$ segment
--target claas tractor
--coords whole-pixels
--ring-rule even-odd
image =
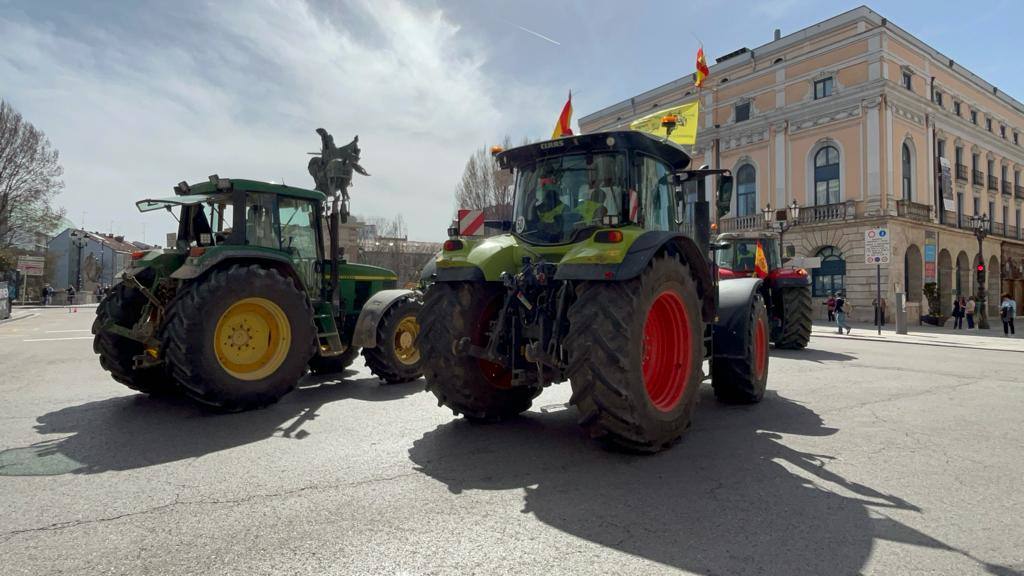
[[[719,285],[712,252],[710,210],[728,205],[733,179],[727,170],[690,169],[690,158],[682,147],[653,135],[632,131],[617,131],[565,137],[496,152],[498,166],[515,173],[513,219],[502,224],[509,232],[485,238],[461,237],[454,228],[437,258],[420,317],[423,366],[428,388],[442,405],[474,422],[503,420],[527,410],[545,386],[569,379],[580,424],[590,436],[619,449],[654,453],[674,443],[689,426],[704,375],[703,362],[708,359],[715,396],[726,402],[753,403],[763,399],[768,371],[768,318],[758,278],[746,278]],[[708,176],[719,178],[717,200],[703,188]]]
[[[813,310],[810,279],[805,269],[782,265],[780,254],[780,239],[776,233],[749,231],[724,233],[717,237],[719,243],[725,245],[716,252],[721,282],[760,275],[763,279],[761,286],[761,295],[767,306],[771,328],[771,340],[778,349],[802,349],[807,346],[811,335]],[[765,256],[765,269],[758,271],[756,262],[758,246]]]
[[[239,411],[271,404],[291,390],[307,371],[325,375],[345,370],[362,353],[370,370],[387,383],[405,382],[420,377],[417,315],[422,304],[418,292],[394,289],[398,276],[388,269],[346,262],[340,248],[339,225],[347,216],[347,191],[353,170],[360,171],[356,142],[339,149],[323,130],[323,152],[309,164],[318,189],[307,189],[258,181],[211,176],[206,182],[177,184],[172,197],[148,199],[136,203],[140,211],[177,211],[178,230],[174,246],[134,253],[116,288],[99,304],[93,326],[94,348],[102,367],[125,386],[146,393],[181,392],[202,403],[223,411]]]

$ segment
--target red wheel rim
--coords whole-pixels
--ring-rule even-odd
[[[490,339],[489,331],[492,323],[497,317],[504,299],[498,294],[486,306],[478,319],[472,338],[472,343],[477,346],[486,347]],[[497,388],[511,388],[512,373],[501,365],[482,359],[477,359],[479,368],[486,381]]]
[[[759,319],[756,323],[754,338],[754,372],[756,379],[760,380],[764,375],[767,368],[768,356],[768,337],[767,322],[763,319]]]
[[[679,402],[686,388],[693,358],[690,324],[683,301],[676,292],[666,291],[658,295],[648,311],[644,327],[642,371],[646,392],[654,407],[663,412],[671,411]]]

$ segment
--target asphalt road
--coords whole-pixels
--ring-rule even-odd
[[[770,366],[769,395],[753,407],[723,407],[704,389],[693,427],[673,450],[648,458],[602,451],[578,431],[565,384],[546,390],[526,417],[501,425],[473,426],[440,408],[419,382],[382,387],[361,367],[341,380],[311,380],[272,408],[237,415],[213,416],[186,402],[147,398],[115,384],[98,366],[88,334],[92,309],[50,310],[0,327],[0,573],[14,574],[784,574],[1019,574],[1024,567],[1024,457],[1021,423],[1024,404],[1024,352],[978,349],[817,335],[807,351],[774,353]]]

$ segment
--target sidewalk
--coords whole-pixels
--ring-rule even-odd
[[[1004,351],[1024,352],[1024,333],[1021,332],[1022,322],[1015,322],[1018,332],[1016,336],[1004,337],[1001,321],[997,318],[994,323],[990,318],[990,329],[986,330],[955,330],[949,327],[921,326],[908,326],[908,333],[904,335],[896,334],[894,324],[883,326],[880,336],[875,325],[867,323],[851,322],[852,331],[850,335],[838,334],[835,325],[820,320],[813,323],[812,338],[830,338],[880,341],[924,345]]]
[[[38,314],[14,307],[11,313],[11,317],[6,319],[0,319],[0,325],[2,325],[19,320],[30,318],[35,316]]]

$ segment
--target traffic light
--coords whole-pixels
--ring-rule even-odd
[[[976,266],[976,277],[978,285],[983,285],[985,282],[985,265],[980,263]]]

